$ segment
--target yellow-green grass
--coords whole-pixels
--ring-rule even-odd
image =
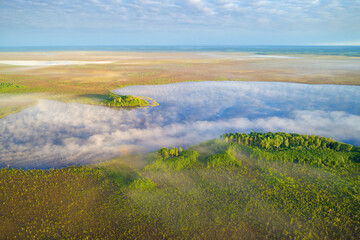
[[[30,104],[25,104],[27,105],[23,105],[7,106],[0,106],[0,118],[2,118],[8,115],[9,114],[15,113],[20,111],[32,105]]]
[[[14,94],[6,93],[2,93],[4,94],[0,94],[0,118],[4,117],[9,114],[17,112],[22,110],[37,103],[38,99],[41,98],[46,98],[50,97],[50,96],[42,94],[29,93],[23,94],[25,93]]]
[[[109,64],[87,65],[74,65],[43,67],[16,67],[2,64],[0,82],[9,82],[26,86],[35,91],[65,94],[104,94],[116,88],[133,85],[162,84],[189,81],[222,80],[263,81],[272,81],[327,84],[341,84],[360,85],[360,70],[356,65],[360,60],[352,57],[318,56],[304,55],[300,58],[288,59],[254,58],[243,53],[222,53],[214,56],[197,53],[127,53],[115,52],[111,53],[93,52],[71,52],[61,53],[54,55],[41,55],[34,53],[0,53],[0,59],[31,60],[88,60],[114,61]],[[6,71],[6,65],[12,70]]]
[[[163,157],[157,153],[123,156],[95,166],[66,168],[57,170],[24,170],[0,169],[0,230],[3,238],[40,239],[337,239],[341,238],[350,239],[357,237],[360,221],[360,200],[356,194],[360,191],[359,162],[346,173],[334,170],[330,172],[325,169],[290,162],[270,161],[247,157],[231,150],[235,160],[239,163],[231,167],[206,167],[207,161],[212,161],[210,155],[221,157],[221,153],[232,148],[229,144],[219,140],[215,140],[193,146],[189,149],[200,152],[199,163],[190,169],[178,169],[148,168]],[[173,161],[186,160],[174,156]],[[169,157],[164,163],[173,160]]]
[[[69,168],[71,169],[52,170],[48,171],[36,170],[26,171],[1,169],[0,174],[1,187],[0,194],[1,201],[0,216],[0,225],[2,238],[9,239],[15,237],[25,239],[78,239],[85,235],[91,235],[92,232],[99,236],[112,234],[108,232],[112,224],[110,219],[105,219],[101,213],[106,210],[106,200],[112,191],[112,187],[110,183],[104,179],[103,172],[81,168]]]

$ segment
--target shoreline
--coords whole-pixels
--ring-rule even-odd
[[[336,56],[312,54],[293,54],[278,52],[279,55],[253,55],[257,52],[225,52],[218,51],[206,52],[166,51],[150,52],[74,51],[51,51],[47,52],[0,52],[0,62],[9,61],[22,61],[34,66],[22,66],[0,64],[0,82],[16,84],[24,87],[17,89],[0,89],[0,95],[7,94],[14,95],[24,93],[45,94],[49,96],[65,96],[64,99],[85,97],[85,102],[93,102],[95,95],[107,94],[115,89],[131,86],[148,85],[158,85],[187,82],[212,81],[270,82],[296,83],[300,84],[360,86],[360,57]],[[65,65],[58,65],[65,62]]]
[[[74,103],[94,105],[113,108],[130,108],[128,107],[114,107],[103,105],[101,101],[106,94],[94,94],[90,93],[86,94],[72,94],[54,93],[43,91],[45,92],[23,92],[10,92],[0,93],[0,97],[4,95],[17,96],[22,97],[22,95],[27,94],[33,95],[38,94],[46,94],[49,96],[39,96],[39,98],[32,96],[33,102],[25,105],[21,104],[18,106],[15,105],[7,112],[6,108],[2,108],[0,105],[0,113],[1,111],[0,119],[1,119],[11,114],[19,112],[25,109],[34,105],[41,99],[45,99],[58,101],[66,103]],[[359,87],[360,85],[347,84],[325,83],[308,83],[300,82],[278,81],[254,81],[232,80],[200,80],[198,81],[189,81],[175,82],[155,84],[147,84],[142,86],[153,85],[163,85],[183,83],[200,82],[224,82],[228,81],[233,82],[245,82],[252,83],[250,82],[265,83],[276,83],[293,84],[316,85],[331,85],[348,86]],[[148,106],[130,107],[131,108],[142,108],[155,107],[159,105],[155,100],[149,97],[145,96],[138,96],[139,98],[147,100],[149,104]],[[117,89],[124,88],[134,86],[139,86],[143,85],[132,84],[134,85],[130,85],[118,87],[109,91],[112,92]]]

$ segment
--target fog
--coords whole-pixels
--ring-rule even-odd
[[[68,65],[74,65],[93,64],[104,64],[113,63],[110,61],[40,61],[24,60],[20,61],[16,60],[8,60],[4,61],[0,61],[0,64],[12,65],[17,66],[38,66],[45,67],[49,66]]]
[[[140,96],[149,96],[161,104],[156,107],[126,110],[74,103],[65,103],[49,100],[40,100],[38,104],[15,114],[8,115],[0,120],[0,165],[5,166],[27,168],[43,168],[60,167],[75,164],[87,164],[108,160],[125,152],[130,153],[156,150],[161,147],[186,146],[217,137],[226,132],[275,131],[297,132],[303,134],[316,134],[359,145],[360,141],[360,86],[311,85],[279,83],[235,82],[198,82],[151,86],[133,86],[113,91],[120,94],[130,94]]]

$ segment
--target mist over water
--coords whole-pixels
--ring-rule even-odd
[[[37,105],[0,119],[0,166],[9,165],[13,167],[32,168],[47,168],[104,161],[125,153],[156,150],[162,147],[181,146],[185,147],[198,142],[218,137],[225,132],[274,131],[296,132],[303,134],[314,134],[334,138],[335,140],[360,145],[360,86],[311,85],[287,83],[239,82],[223,82],[197,82],[150,86],[133,86],[115,90],[117,94],[125,95],[148,96],[157,101],[160,105],[155,107],[127,110],[72,103],[65,103],[47,100],[41,100]]]

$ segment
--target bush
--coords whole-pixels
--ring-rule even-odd
[[[159,154],[157,158],[156,158],[154,162],[144,168],[145,171],[158,170],[165,170],[163,171],[173,170],[180,171],[178,170],[190,169],[200,165],[199,160],[198,162],[199,154],[197,151],[180,150],[182,151],[176,154],[178,155],[168,156],[166,148],[162,148],[159,152]]]
[[[129,185],[129,188],[134,190],[149,191],[155,188],[156,188],[156,183],[155,183],[151,180],[148,178],[141,178],[136,180]]]
[[[354,162],[356,163],[360,163],[360,153],[354,152],[352,153],[351,154],[351,155],[349,159]]]
[[[176,157],[171,158],[167,158],[165,161],[171,169],[175,170],[190,169],[199,165],[198,159],[199,157],[199,153],[196,151],[183,151],[182,154]]]
[[[24,88],[24,86],[19,85],[11,83],[4,82],[0,82],[0,93],[4,93],[11,92],[15,91],[19,89]]]
[[[229,149],[224,152],[212,155],[210,155],[207,159],[207,167],[210,168],[233,168],[241,166],[241,162],[237,160],[236,161],[235,154],[236,154],[233,150]]]

